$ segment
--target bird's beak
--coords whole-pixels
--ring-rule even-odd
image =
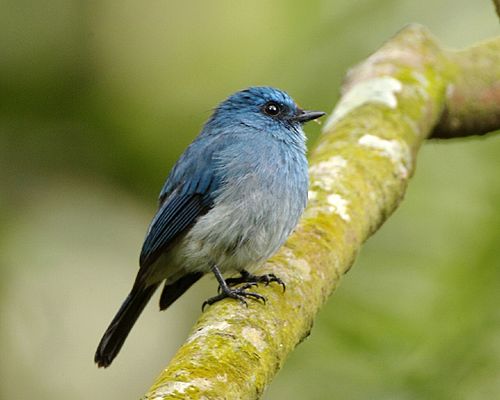
[[[313,111],[303,110],[299,109],[297,115],[293,117],[293,120],[302,123],[304,123],[309,121],[314,120],[326,114],[325,112],[319,111]]]

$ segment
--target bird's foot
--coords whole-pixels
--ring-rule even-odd
[[[228,286],[233,286],[242,283],[252,283],[256,285],[259,283],[263,283],[267,286],[273,282],[277,283],[283,287],[283,293],[286,289],[286,284],[278,277],[274,274],[254,275],[242,269],[240,277],[226,279],[225,282]]]
[[[248,307],[246,299],[251,298],[255,300],[260,300],[264,303],[266,303],[266,298],[260,294],[246,291],[248,289],[254,286],[257,286],[257,283],[253,282],[249,282],[244,285],[240,287],[236,288],[231,288],[226,285],[221,285],[219,288],[220,293],[216,296],[210,298],[205,301],[202,306],[202,312],[207,305],[211,305],[223,299],[228,298],[232,298],[238,300],[243,304]]]

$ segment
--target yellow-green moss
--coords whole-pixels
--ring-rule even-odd
[[[309,334],[316,313],[351,266],[360,246],[385,220],[399,204],[414,170],[417,151],[436,123],[443,109],[447,80],[455,73],[449,61],[424,28],[413,24],[402,31],[367,60],[350,72],[345,88],[344,99],[356,90],[349,103],[328,123],[310,159],[311,180],[309,205],[299,226],[279,253],[256,273],[274,273],[285,281],[287,288],[285,294],[279,285],[260,286],[254,290],[268,298],[267,305],[253,300],[245,307],[233,300],[222,301],[208,308],[198,321],[190,336],[146,395],[145,399],[258,399],[293,348]]]

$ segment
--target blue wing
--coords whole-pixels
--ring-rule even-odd
[[[146,268],[155,262],[160,255],[176,237],[195,223],[198,218],[208,212],[213,205],[214,193],[220,184],[215,172],[212,156],[219,146],[211,141],[198,138],[183,154],[171,172],[160,194],[160,207],[150,225],[141,251],[140,260],[141,269]]]

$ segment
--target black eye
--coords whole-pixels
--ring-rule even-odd
[[[282,107],[280,104],[273,101],[269,101],[271,102],[266,103],[263,108],[264,113],[265,113],[271,116],[276,116],[282,112]]]

